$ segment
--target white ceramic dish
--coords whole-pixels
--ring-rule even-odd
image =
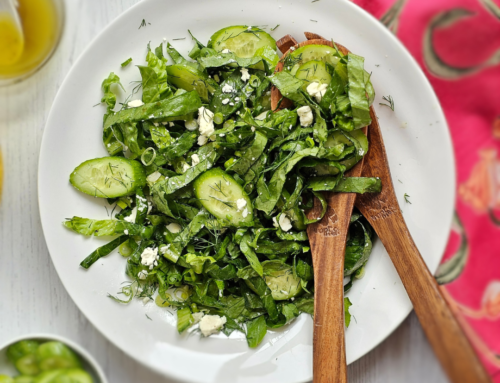
[[[61,221],[74,215],[106,219],[105,202],[77,193],[68,182],[69,173],[84,160],[107,155],[101,141],[102,107],[91,107],[101,99],[100,83],[112,71],[118,73],[125,87],[140,76],[133,64],[121,70],[120,63],[132,56],[134,65],[143,64],[147,43],[157,46],[165,37],[185,55],[193,45],[187,32],[188,27],[200,41],[206,41],[214,31],[229,25],[242,24],[272,27],[281,24],[272,34],[277,39],[288,33],[303,41],[303,31],[312,31],[335,40],[366,58],[366,65],[377,93],[375,104],[384,136],[397,194],[410,230],[430,269],[434,272],[444,250],[452,219],[455,177],[452,148],[444,116],[434,93],[417,64],[394,36],[376,20],[350,2],[344,0],[312,2],[308,0],[275,1],[255,0],[250,2],[239,0],[201,1],[147,0],[136,5],[113,22],[98,36],[77,61],[60,89],[47,122],[41,149],[39,172],[39,202],[44,233],[55,266],[64,285],[75,302],[92,323],[119,348],[146,365],[170,377],[191,382],[305,382],[312,378],[312,319],[304,314],[290,326],[269,333],[259,348],[250,351],[241,335],[234,334],[228,339],[223,335],[202,339],[197,336],[179,336],[174,327],[174,317],[163,309],[136,301],[126,307],[107,299],[107,293],[116,293],[125,276],[125,261],[117,254],[110,255],[86,271],[78,266],[81,260],[103,242],[98,238],[86,239],[63,228]],[[411,303],[381,243],[377,241],[364,278],[356,283],[348,295],[353,303],[351,310],[354,318],[347,332],[347,362],[351,363],[371,350],[392,332],[411,311]],[[382,95],[390,95],[395,99],[395,112],[380,105]],[[404,193],[410,194],[411,205],[404,202]],[[144,18],[146,26],[138,29]]]
[[[77,344],[68,339],[54,334],[36,333],[32,334],[29,334],[17,337],[1,345],[0,346],[0,375],[5,374],[11,376],[15,376],[19,374],[7,357],[7,348],[11,345],[22,340],[36,340],[44,342],[51,341],[58,341],[66,345],[74,351],[80,358],[83,369],[89,373],[94,380],[94,383],[108,383],[108,381],[102,370],[97,362],[87,351]]]

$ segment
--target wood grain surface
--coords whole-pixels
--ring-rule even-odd
[[[150,371],[127,356],[109,342],[80,312],[63,287],[55,271],[44,240],[39,218],[37,194],[37,172],[39,151],[45,122],[57,91],[72,65],[92,39],[115,18],[141,0],[67,0],[66,5],[66,20],[64,34],[60,45],[52,58],[39,72],[23,82],[11,86],[0,88],[0,144],[4,167],[4,188],[0,208],[0,290],[2,294],[0,301],[0,344],[18,335],[36,332],[56,333],[69,338],[80,344],[96,357],[105,371],[111,383],[169,383],[174,382]],[[442,383],[447,381],[426,339],[413,312],[392,335],[374,350],[348,367],[349,380],[353,383]],[[272,35],[279,36],[279,27]],[[227,26],[234,21],[228,20]]]
[[[465,334],[443,296],[435,279],[428,270],[407,228],[395,194],[381,132],[376,116],[372,109],[371,114],[372,122],[368,134],[370,147],[365,159],[363,171],[363,177],[381,177],[383,187],[381,193],[358,195],[356,201],[356,205],[375,230],[379,238],[384,245],[404,285],[423,328],[438,358],[451,381],[455,383],[489,383],[490,379],[474,351]]]

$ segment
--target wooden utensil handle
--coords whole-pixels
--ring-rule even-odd
[[[431,275],[410,234],[400,211],[396,211],[388,216],[379,218],[375,226],[378,235],[380,231],[380,238],[387,238],[382,241],[390,256],[413,304],[416,313],[434,351],[452,382],[457,383],[486,383],[492,381],[482,365],[449,306],[441,293],[435,278]]]
[[[344,320],[332,320],[333,316],[343,318],[344,309],[343,298],[343,276],[345,245],[345,232],[344,234],[344,247],[325,250],[330,257],[321,257],[319,264],[314,264],[314,272],[316,284],[315,293],[315,307],[314,318],[315,326],[313,334],[313,383],[347,383],[347,369],[345,351]],[[337,254],[332,254],[333,250]]]

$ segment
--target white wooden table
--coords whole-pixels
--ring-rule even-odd
[[[80,312],[64,289],[54,268],[45,243],[40,223],[37,196],[37,174],[39,150],[46,119],[57,91],[70,68],[86,46],[106,25],[139,0],[67,0],[65,32],[60,45],[49,63],[38,73],[21,83],[0,89],[0,144],[5,168],[3,197],[0,206],[0,344],[15,336],[32,332],[43,332],[60,334],[76,341],[93,354],[101,364],[111,383],[131,383],[172,382],[147,369],[127,356],[104,338]],[[416,317],[413,313],[389,338],[373,351],[349,367],[350,382],[391,383],[428,383],[447,382],[426,340]]]

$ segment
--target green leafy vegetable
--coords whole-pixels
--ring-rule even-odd
[[[174,97],[160,101],[155,102],[138,107],[120,111],[107,117],[104,124],[104,130],[116,124],[138,122],[149,119],[161,121],[186,120],[190,114],[195,113],[201,105],[201,100],[196,92],[187,92]]]
[[[364,61],[362,57],[349,53],[348,58],[347,70],[348,74],[348,83],[349,87],[348,94],[351,105],[353,120],[353,129],[357,129],[369,125],[371,121],[368,98],[366,96],[366,91],[364,79],[364,71],[363,67]]]
[[[121,64],[121,67],[125,67],[132,62],[132,58],[129,58]]]
[[[266,321],[263,315],[256,318],[247,322],[247,340],[249,347],[254,348],[258,346],[261,343],[267,332],[267,328]]]
[[[156,305],[177,310],[177,329],[180,333],[195,330],[198,322],[205,335],[207,322],[214,321],[214,330],[229,335],[234,331],[245,333],[249,347],[258,347],[269,329],[285,327],[302,313],[314,314],[314,270],[306,226],[324,219],[328,209],[327,192],[378,193],[382,187],[380,179],[373,177],[346,177],[346,172],[358,163],[369,150],[368,139],[360,128],[370,124],[370,106],[375,94],[362,57],[352,54],[344,55],[335,47],[315,45],[300,48],[285,56],[283,72],[273,73],[279,60],[274,39],[259,27],[231,26],[215,33],[206,45],[190,33],[194,46],[186,58],[171,44],[166,45],[167,61],[162,44],[155,49],[147,47],[146,64],[137,66],[137,83],[117,111],[117,98],[121,98],[119,77],[112,72],[102,83],[104,110],[103,143],[111,156],[83,162],[70,176],[71,183],[81,192],[106,199],[114,207],[106,219],[74,217],[63,222],[66,228],[85,236],[113,236],[112,241],[96,250],[81,262],[81,266],[87,268],[117,248],[126,261],[126,274],[131,279],[112,300],[125,304],[135,298],[156,297]],[[355,209],[351,217],[344,259],[345,292],[363,275],[372,249],[374,232],[365,218]],[[286,109],[271,111],[270,92],[274,85],[295,105]],[[316,80],[327,86],[319,95],[307,87]],[[350,323],[350,300],[344,301],[346,326]],[[318,212],[311,216],[310,209],[319,202]],[[142,99],[133,97],[141,89]]]

